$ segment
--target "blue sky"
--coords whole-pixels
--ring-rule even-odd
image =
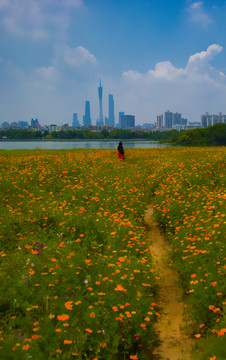
[[[103,88],[103,105],[104,115],[108,117],[108,93],[114,94],[116,122],[120,111],[135,115],[137,124],[155,122],[158,115],[169,109],[174,112],[178,111],[190,121],[200,121],[201,114],[207,111],[214,114],[219,112],[226,113],[226,1],[221,0],[211,1],[185,1],[117,0],[0,0],[0,123],[23,120],[30,122],[31,118],[38,118],[41,124],[71,124],[73,112],[77,112],[81,123],[86,99],[91,101],[91,114],[93,125],[98,117],[98,95],[97,88],[101,77]]]

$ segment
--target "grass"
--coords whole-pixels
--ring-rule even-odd
[[[209,359],[216,355],[218,360],[225,359],[223,344],[225,321],[225,251],[223,237],[225,223],[224,212],[225,201],[223,192],[225,148],[197,149],[165,149],[139,149],[126,151],[127,163],[118,161],[114,150],[72,150],[68,151],[34,150],[0,151],[1,165],[1,295],[0,300],[1,322],[1,356],[5,359],[26,359],[31,357],[38,360],[50,358],[69,359],[145,359],[148,348],[156,343],[153,325],[159,316],[157,290],[147,238],[144,216],[147,204],[152,203],[155,211],[155,215],[172,248],[173,264],[180,274],[184,293],[184,298],[193,320],[193,335],[200,349],[200,358]],[[208,348],[203,345],[208,337]]]

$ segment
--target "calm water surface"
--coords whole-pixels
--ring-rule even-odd
[[[65,149],[79,148],[88,149],[116,149],[120,141],[113,141],[115,140],[109,141],[92,141],[86,140],[84,141],[4,141],[0,142],[0,149],[12,150],[19,149],[25,149],[29,150],[36,149],[50,149],[54,150]],[[131,140],[125,141],[123,141],[124,148],[153,148],[168,147],[171,145],[161,144],[156,142],[144,141],[129,141]]]

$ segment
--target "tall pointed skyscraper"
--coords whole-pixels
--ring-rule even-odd
[[[100,86],[98,87],[99,103],[99,118],[98,125],[104,125],[103,118],[102,102],[102,97],[103,87],[101,85],[101,79],[100,82]]]

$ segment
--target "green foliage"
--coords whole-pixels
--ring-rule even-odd
[[[191,145],[195,146],[199,145],[203,146],[204,145],[212,145],[217,146],[226,145],[226,124],[220,123],[218,124],[213,125],[215,126],[210,126],[206,128],[199,128],[185,131],[185,132],[178,136],[175,136],[171,138],[171,142],[176,144],[183,145]]]
[[[100,131],[80,130],[71,130],[52,132],[48,137],[48,131],[43,134],[39,131],[32,131],[20,129],[9,129],[5,130],[0,130],[0,138],[5,137],[8,139],[42,139],[42,137],[46,139],[60,139],[58,140],[68,139],[72,140],[81,139],[79,140],[88,139],[134,139],[158,141],[159,140],[168,140],[172,138],[172,136],[176,136],[180,133],[176,130],[164,131],[163,132],[157,131],[139,131],[141,130],[134,131],[123,129],[115,129],[111,131],[104,129]]]

